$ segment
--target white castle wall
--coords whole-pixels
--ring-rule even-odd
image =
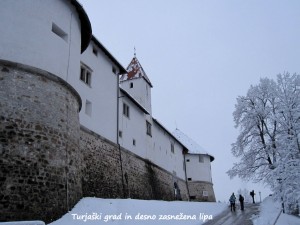
[[[163,129],[157,123],[153,123],[153,133],[152,148],[148,149],[149,153],[149,159],[153,162],[165,169],[174,175],[174,177],[178,177],[185,180],[185,173],[183,164],[184,162],[184,156],[182,152],[183,146],[176,141],[170,134]],[[174,152],[171,151],[171,144],[174,144]]]
[[[120,88],[121,87],[125,90],[132,96],[133,96],[135,100],[141,104],[150,114],[152,113],[151,102],[151,86],[142,78],[135,78],[135,79],[124,81],[123,80],[120,84]],[[130,88],[130,84],[133,83],[133,88]]]
[[[186,162],[187,178],[191,178],[192,181],[201,181],[212,182],[211,171],[211,166],[210,157],[209,155],[197,154],[187,154],[186,157]],[[203,162],[201,162],[199,161],[199,157],[203,157]]]
[[[50,0],[36,1],[33,3],[29,0],[5,0],[1,1],[0,14],[0,59],[3,59],[29,65],[52,73],[60,77],[65,80],[68,80],[68,76],[72,76],[77,75],[79,71],[81,40],[81,30],[79,18],[75,8],[69,1],[59,0]],[[51,30],[57,29],[57,25],[65,35],[59,36]]]
[[[147,146],[146,148],[147,139],[152,139],[146,133],[146,116],[144,112],[135,104],[122,92],[120,92],[119,105],[120,109],[119,110],[119,131],[123,133],[119,138],[119,142],[122,147],[131,151],[139,156],[143,158],[147,158]],[[129,118],[123,114],[123,103],[129,106]],[[134,139],[137,144],[133,145],[133,139]]]
[[[79,69],[77,75],[78,76],[72,76],[69,81],[74,88],[79,92],[82,99],[83,106],[80,115],[80,123],[91,130],[114,142],[117,142],[117,120],[118,112],[117,105],[118,77],[119,69],[98,47],[95,42],[91,41],[88,47],[82,55],[81,54],[80,62],[84,64],[90,68],[92,72],[91,79],[91,85],[89,86],[79,79]],[[89,115],[86,111],[86,103],[90,101],[91,107],[91,112]],[[92,51],[97,51],[96,54]]]

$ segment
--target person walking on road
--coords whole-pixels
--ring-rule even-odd
[[[255,200],[254,199],[255,193],[253,189],[250,193],[251,196],[253,201],[253,204],[255,204]]]
[[[234,211],[235,213],[235,204],[236,198],[233,192],[232,195],[230,197],[229,202],[230,200],[230,205],[231,211]]]
[[[240,193],[239,198],[241,209],[243,212],[244,208],[244,198]]]

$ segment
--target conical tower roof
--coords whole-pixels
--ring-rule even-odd
[[[120,81],[124,81],[139,78],[144,78],[148,84],[152,87],[154,87],[153,86],[150,80],[146,74],[144,70],[136,57],[137,56],[134,56],[127,68],[127,74],[123,74],[120,79]]]

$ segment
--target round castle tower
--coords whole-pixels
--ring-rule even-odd
[[[59,217],[70,209],[82,196],[81,182],[82,178],[82,158],[79,148],[79,130],[80,126],[78,113],[81,107],[81,100],[79,95],[68,83],[70,77],[79,76],[80,66],[80,54],[87,48],[91,35],[91,27],[88,17],[79,3],[74,0],[22,0],[2,0],[0,6],[0,145],[0,221],[35,219],[48,222]]]

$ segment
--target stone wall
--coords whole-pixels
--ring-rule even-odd
[[[5,61],[0,61],[0,213],[0,221],[13,220],[43,220],[48,222],[60,216],[73,206],[82,197],[81,172],[82,159],[79,153],[79,122],[78,113],[81,103],[79,96],[67,83],[52,74],[30,67]]]
[[[183,199],[187,201],[187,194],[186,183],[182,180],[173,176],[171,173],[142,158],[123,148],[119,148],[119,146],[109,141],[97,134],[81,126],[81,151],[83,154],[85,166],[83,180],[83,196],[93,196],[103,198],[123,198],[146,199],[174,200],[174,181],[176,181],[179,185]]]
[[[120,160],[120,152],[117,145],[112,142],[93,132],[82,126],[80,132],[80,148],[83,155],[84,163],[83,177],[82,181],[83,189],[83,197],[117,198],[122,198],[124,197],[122,181],[122,174]]]
[[[189,181],[188,184],[189,192],[190,196],[194,196],[195,198],[192,197],[191,200],[194,201],[199,201],[204,202],[202,201],[214,202],[216,201],[214,192],[213,188],[213,184],[209,182],[199,181]],[[208,195],[209,196],[203,196],[203,191],[207,191]]]

